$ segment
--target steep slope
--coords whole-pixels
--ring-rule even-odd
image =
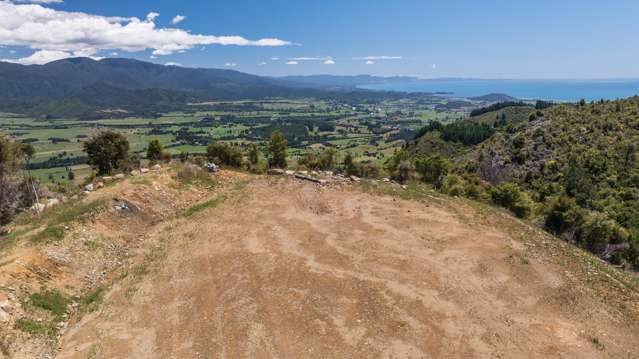
[[[639,292],[634,278],[612,269],[586,253],[521,222],[496,209],[464,200],[436,196],[420,187],[407,188],[378,182],[342,186],[322,186],[281,177],[257,177],[231,172],[219,173],[220,184],[212,188],[182,188],[186,198],[181,198],[170,171],[122,182],[91,195],[134,205],[140,211],[126,212],[109,210],[72,231],[82,237],[99,229],[103,243],[120,242],[129,253],[119,269],[107,269],[103,282],[110,286],[96,310],[75,314],[54,350],[57,358],[202,358],[297,357],[322,358],[519,357],[548,356],[570,358],[632,357],[639,334]],[[42,280],[51,288],[61,276],[74,273],[63,263],[49,266],[50,277]],[[51,248],[62,248],[77,235],[71,234]],[[35,351],[23,351],[14,358],[38,357]],[[68,292],[68,284],[58,283],[60,290]],[[196,197],[201,205],[188,207]],[[9,286],[4,278],[0,285]]]
[[[438,154],[447,158],[452,164],[452,175],[439,181],[443,186],[454,183],[455,191],[473,198],[495,198],[496,189],[507,189],[513,199],[521,187],[533,201],[523,201],[533,218],[549,231],[585,248],[616,265],[632,270],[639,270],[639,142],[639,97],[613,101],[601,101],[597,103],[563,104],[533,111],[528,107],[508,107],[476,116],[448,125],[432,124],[420,132],[426,133],[408,148],[415,157]],[[512,182],[506,187],[498,187],[505,182]]]

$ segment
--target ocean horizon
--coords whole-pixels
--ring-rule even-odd
[[[639,79],[594,79],[590,80],[544,79],[540,80],[488,79],[426,79],[408,82],[373,84],[357,86],[362,89],[405,92],[415,92],[444,93],[448,96],[459,97],[473,97],[496,93],[505,94],[523,100],[544,100],[568,102],[583,100],[591,101],[603,99],[611,100],[639,95]]]

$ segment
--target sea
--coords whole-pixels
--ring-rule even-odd
[[[496,93],[505,94],[523,100],[548,100],[560,102],[573,102],[583,99],[589,101],[604,99],[611,100],[639,95],[639,79],[599,80],[501,80],[479,79],[428,79],[402,83],[390,83],[363,85],[358,87],[362,89],[408,92],[425,92],[436,93],[443,96],[460,97],[473,97]]]

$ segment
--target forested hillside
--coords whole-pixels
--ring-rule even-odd
[[[639,164],[637,157],[639,142],[639,97],[624,100],[558,105],[540,110],[522,106],[503,108],[496,106],[500,111],[517,112],[520,116],[503,119],[498,111],[488,112],[452,125],[431,124],[422,131],[423,135],[410,146],[409,150],[417,164],[420,158],[441,154],[451,165],[448,176],[439,178],[436,184],[444,191],[490,201],[508,208],[522,217],[530,216],[548,230],[584,247],[615,264],[639,267]],[[521,109],[526,109],[529,114],[522,119]],[[486,119],[495,119],[491,126],[486,124]]]

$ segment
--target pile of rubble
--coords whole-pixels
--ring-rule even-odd
[[[268,175],[277,175],[293,177],[300,180],[308,181],[322,185],[355,182],[360,182],[362,179],[356,176],[350,176],[339,173],[336,173],[332,171],[298,171],[278,169],[268,169]],[[391,182],[390,178],[384,178],[380,181],[387,182]]]

